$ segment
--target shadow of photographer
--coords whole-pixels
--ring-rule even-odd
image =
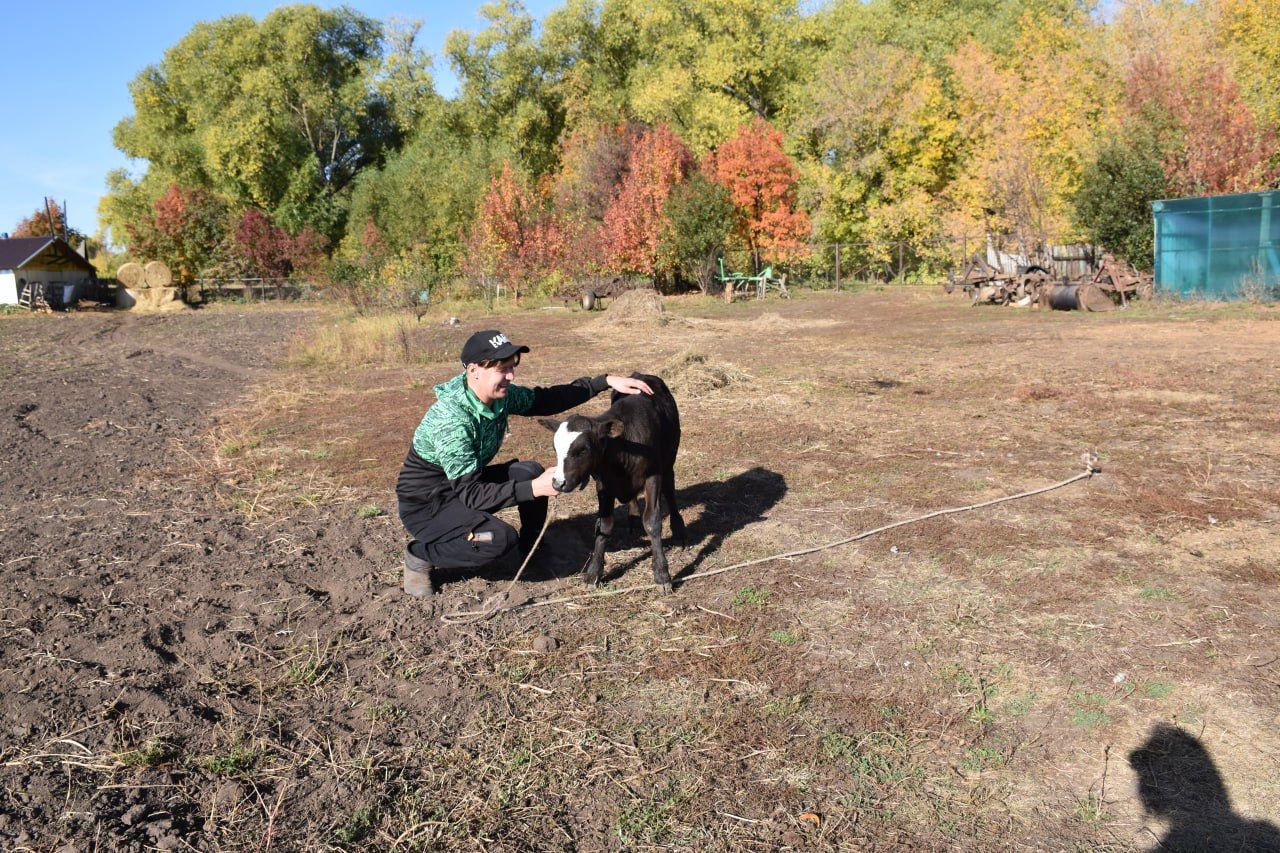
[[[1214,761],[1199,738],[1172,725],[1163,723],[1154,726],[1145,743],[1128,754],[1128,762],[1138,777],[1138,790],[1145,812],[1168,823],[1166,834],[1152,850],[1167,851],[1265,851],[1280,853],[1280,829],[1270,822],[1250,820],[1233,812],[1225,783]]]

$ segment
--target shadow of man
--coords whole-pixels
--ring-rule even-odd
[[[1146,812],[1169,823],[1167,833],[1153,850],[1166,851],[1264,851],[1280,853],[1280,830],[1270,822],[1249,820],[1234,813],[1224,781],[1209,753],[1198,738],[1172,725],[1159,723],[1153,729],[1146,742],[1128,755],[1128,762],[1138,776],[1139,794]]]

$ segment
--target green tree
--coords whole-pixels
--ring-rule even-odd
[[[568,0],[562,6],[549,14],[543,23],[539,46],[548,89],[563,109],[563,136],[570,137],[603,125],[614,125],[629,116],[629,93],[631,74],[639,58],[636,34],[622,19],[619,5],[602,6],[599,0]]]
[[[534,36],[534,20],[518,0],[498,0],[482,7],[481,14],[488,22],[486,28],[475,34],[453,31],[446,40],[445,53],[458,76],[460,91],[450,117],[468,135],[495,141],[510,148],[530,174],[539,176],[552,170],[556,162],[556,149],[564,121],[564,111],[544,68],[538,43]]]
[[[715,279],[717,254],[723,247],[736,222],[737,210],[727,189],[709,180],[700,172],[692,172],[687,180],[675,186],[665,205],[665,221],[660,237],[659,255],[675,259],[677,272],[687,280],[694,282],[703,292],[707,292]]]
[[[611,32],[632,33],[633,42],[628,53],[635,59],[628,75],[629,109],[634,116],[653,125],[670,124],[695,151],[702,154],[731,137],[738,127],[754,118],[777,120],[785,111],[790,89],[807,74],[824,38],[797,0],[709,0],[697,4],[678,0],[605,0],[600,23]]]
[[[347,234],[339,253],[350,260],[366,252],[369,244],[367,229],[372,224],[383,252],[395,257],[412,249],[416,257],[427,257],[435,274],[444,279],[459,270],[463,235],[469,231],[480,199],[485,192],[494,155],[482,138],[464,136],[429,114],[404,149],[389,157],[380,169],[366,169],[353,188]]]
[[[1024,24],[1023,17],[1029,13],[1050,20],[1080,22],[1085,5],[1077,0],[837,0],[819,14],[820,28],[834,34],[829,41],[835,49],[850,43],[866,42],[900,48],[921,59],[937,72],[945,75],[950,59],[966,41],[972,41],[988,51],[1001,56],[1018,53],[1018,36]]]
[[[1125,136],[1114,138],[1104,143],[1096,158],[1085,170],[1080,188],[1074,198],[1074,223],[1088,240],[1112,252],[1140,269],[1149,270],[1153,267],[1153,227],[1151,202],[1169,196],[1160,143],[1143,130],[1135,130]]]
[[[375,84],[383,52],[381,24],[345,7],[327,11],[307,4],[278,7],[259,23],[242,14],[198,24],[165,54],[161,62],[144,70],[129,84],[136,113],[117,124],[113,140],[124,153],[147,162],[147,174],[138,182],[113,178],[112,193],[132,194],[136,190],[153,202],[170,183],[208,190],[230,199],[236,206],[258,206],[295,232],[309,226],[330,236],[340,227],[345,209],[345,193],[356,174],[399,143],[401,133],[386,95]],[[118,218],[138,208],[136,202],[112,203],[103,206],[116,228],[129,223]]]

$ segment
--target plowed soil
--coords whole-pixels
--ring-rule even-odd
[[[1280,850],[1280,513],[1279,308],[1152,305],[1100,316],[970,308],[960,300],[911,292],[824,294],[727,305],[697,298],[667,299],[662,325],[545,308],[488,316],[395,318],[379,333],[332,308],[222,307],[152,318],[96,312],[0,318],[0,849],[36,850],[553,849],[1158,849],[1160,844]],[[862,541],[689,581],[665,598],[649,588],[648,542],[619,517],[603,586],[637,592],[513,610],[474,624],[447,624],[440,615],[479,608],[507,587],[514,565],[448,578],[432,604],[406,599],[398,588],[403,533],[394,515],[393,479],[434,384],[457,372],[452,355],[469,331],[495,325],[532,346],[516,381],[542,385],[604,370],[665,372],[685,423],[676,490],[690,532],[686,548],[669,542],[672,575],[682,576],[819,545],[893,521],[1056,483],[1080,471],[1083,451],[1097,451],[1104,473],[1041,496],[912,525]],[[510,603],[581,595],[577,572],[590,546],[595,499],[585,493],[558,498],[546,538]],[[535,422],[516,422],[502,454],[551,462],[550,436]],[[384,334],[386,358],[316,349],[325,329],[350,346],[362,335]]]

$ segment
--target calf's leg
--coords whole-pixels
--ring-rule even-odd
[[[647,478],[645,484],[645,508],[643,518],[644,525],[650,539],[653,552],[653,572],[654,580],[664,594],[672,593],[672,584],[662,542],[662,503],[660,496],[662,475],[654,475]]]
[[[675,499],[674,474],[673,469],[668,469],[663,476],[662,490],[670,515],[673,538],[677,539],[682,547],[687,547],[687,538],[685,525],[677,507]]]
[[[613,529],[614,496],[602,486],[597,484],[598,510],[595,526],[595,532],[593,552],[589,559],[584,579],[587,586],[591,588],[597,587],[602,569],[607,541]]]

